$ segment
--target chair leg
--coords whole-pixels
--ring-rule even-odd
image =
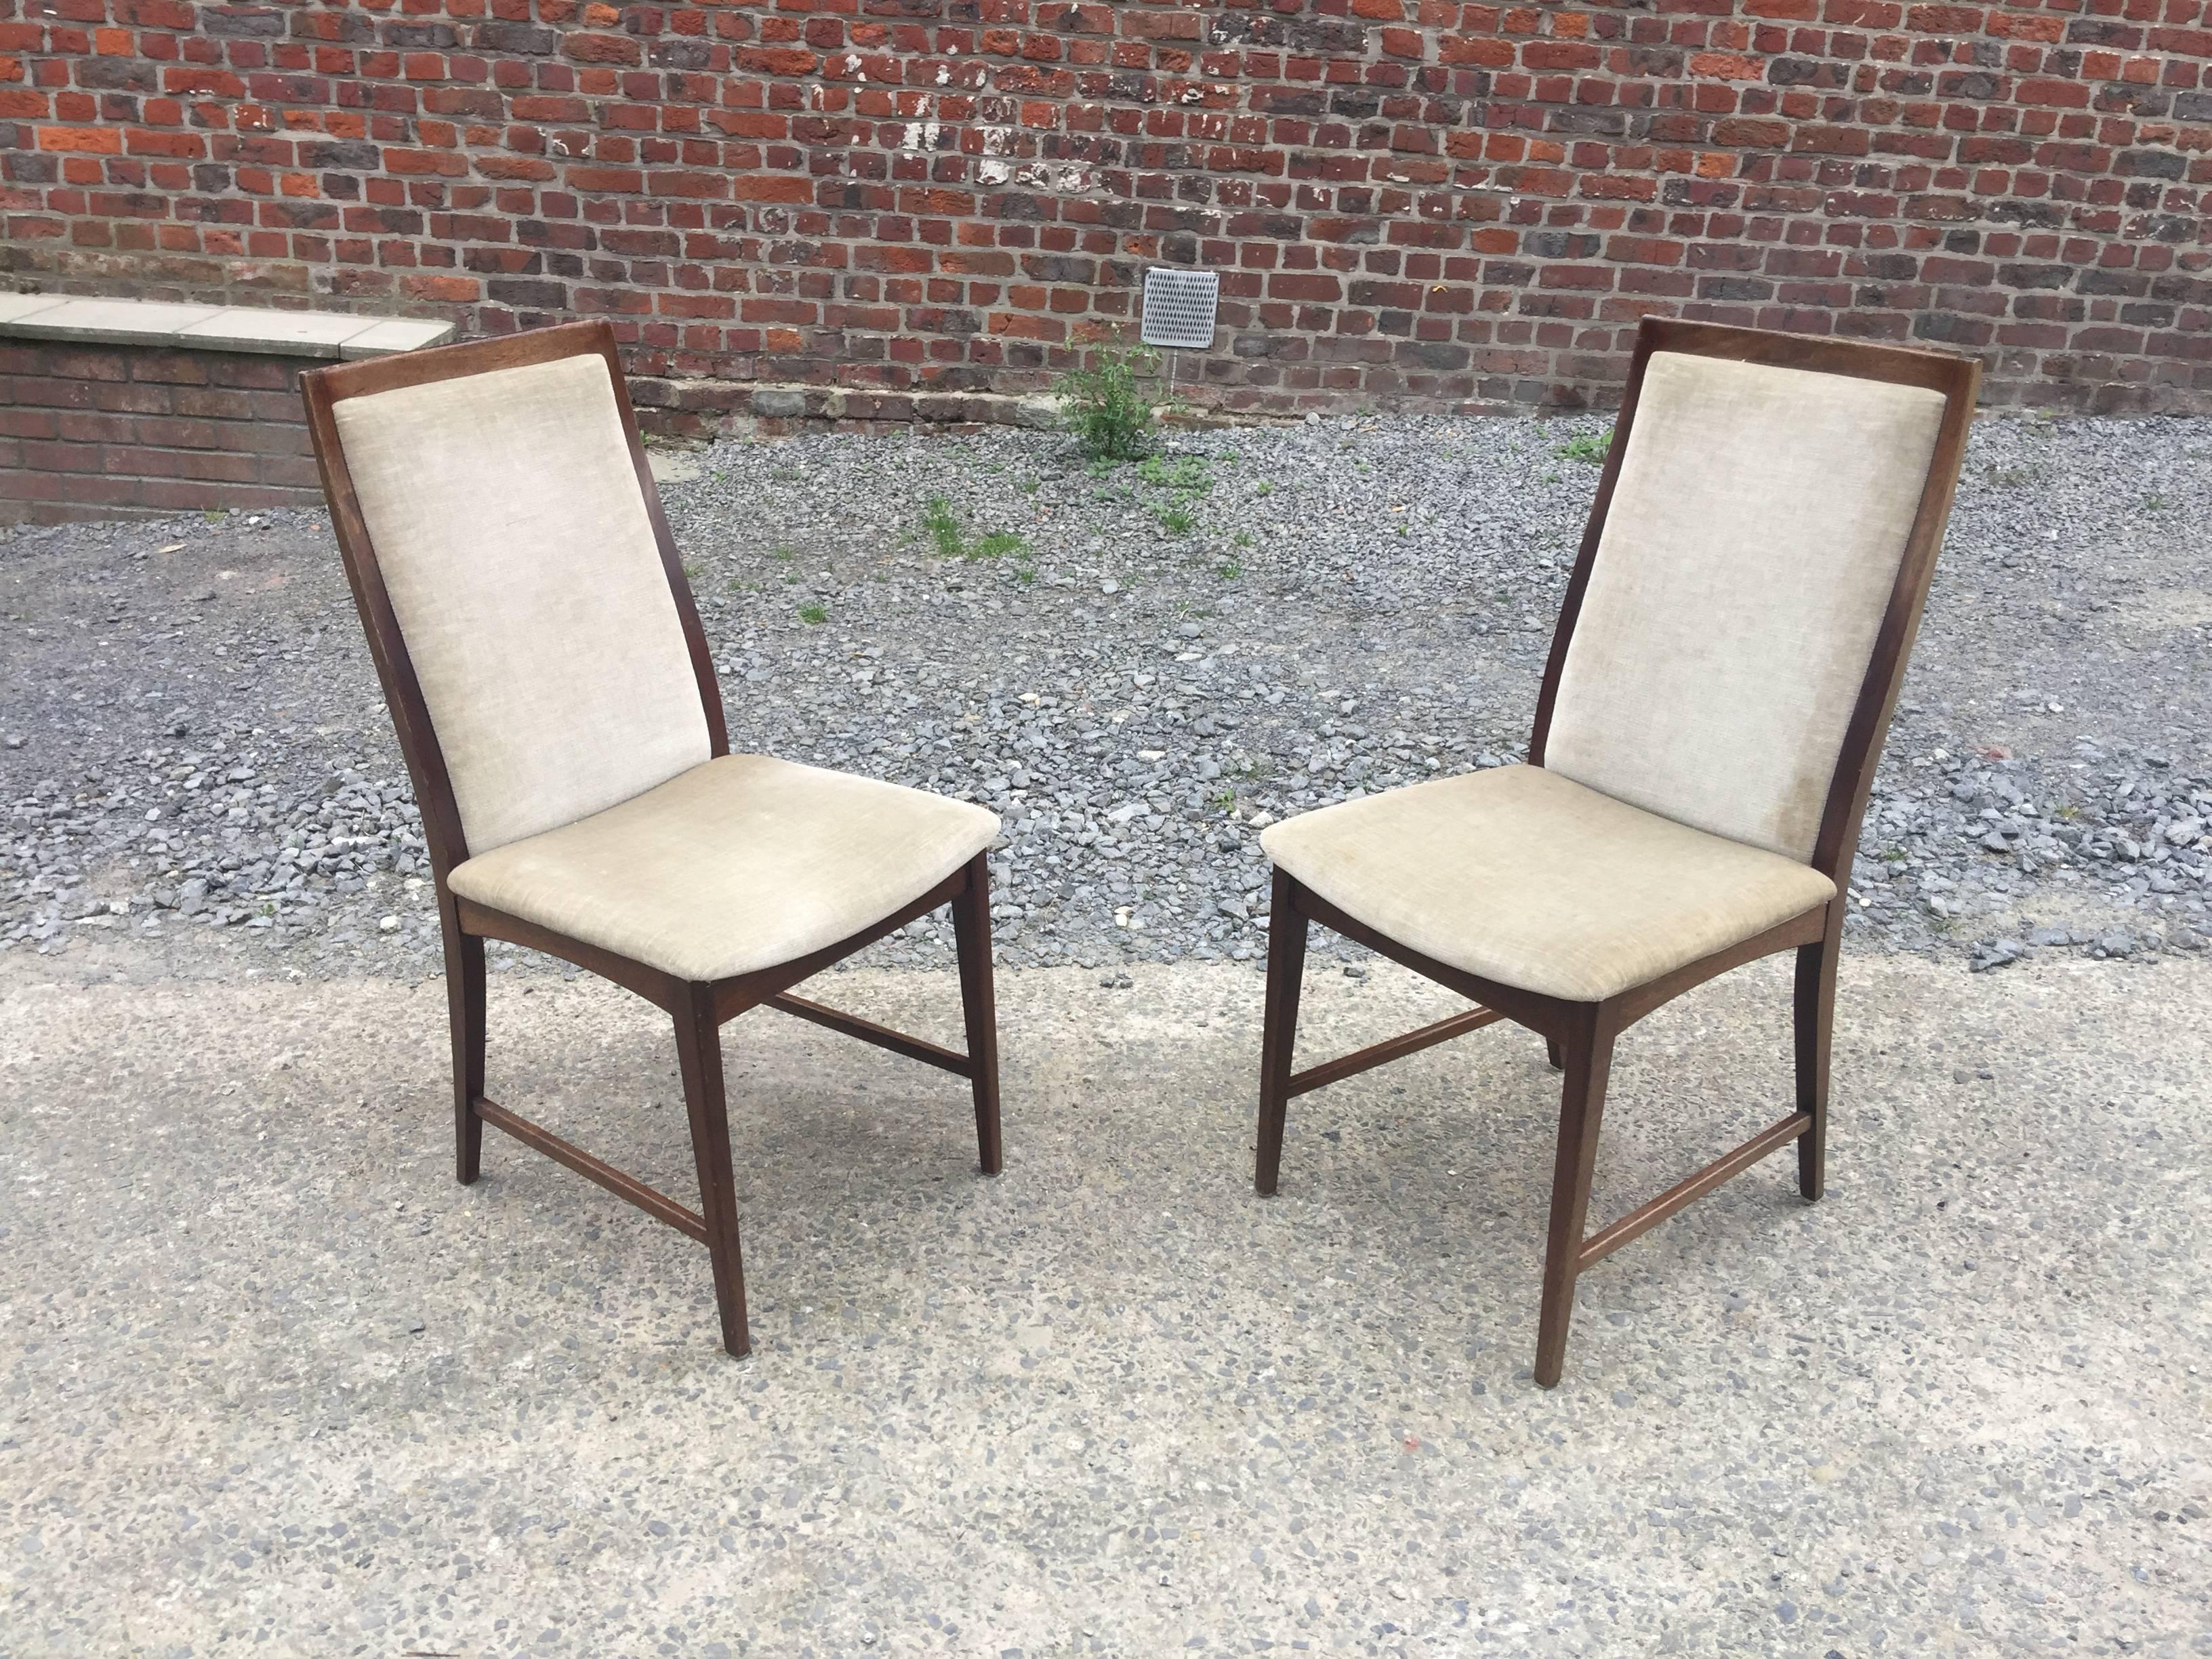
[[[1560,1042],[1555,1037],[1547,1037],[1546,1041],[1548,1062],[1553,1070],[1558,1071],[1565,1069]]]
[[[1266,984],[1255,1182],[1258,1194],[1271,1195],[1277,1190],[1306,949],[1310,921],[1295,908],[1295,882],[1279,868],[1273,879]]]
[[[987,1176],[1000,1173],[1003,1164],[998,1057],[989,915],[989,872],[987,855],[980,854],[969,863],[968,885],[951,903],[968,1053],[973,1067],[971,1079],[981,1169]]]
[[[448,900],[442,917],[454,1089],[457,1181],[469,1185],[479,1179],[483,1124],[473,1104],[484,1092],[486,1042],[486,966],[483,939],[463,933]]]
[[[674,1021],[680,1068],[691,1130],[704,1220],[725,1347],[732,1356],[743,1357],[750,1351],[750,1339],[725,1097],[721,1048],[711,985],[694,983],[675,1010]]]
[[[1572,1314],[1575,1293],[1613,1039],[1611,1030],[1595,1021],[1564,1042],[1565,1072],[1553,1186],[1550,1208],[1534,1380],[1547,1389],[1559,1382]]]
[[[1832,934],[1820,943],[1798,947],[1794,1000],[1794,1028],[1797,1109],[1811,1116],[1811,1125],[1797,1139],[1800,1194],[1808,1201],[1816,1201],[1824,1194],[1830,1064],[1839,940]]]

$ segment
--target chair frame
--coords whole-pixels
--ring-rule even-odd
[[[483,1125],[491,1123],[708,1249],[725,1349],[734,1357],[749,1352],[750,1339],[719,1028],[753,1007],[767,1006],[970,1079],[981,1170],[994,1176],[1003,1167],[990,934],[988,853],[884,919],[805,957],[744,976],[695,983],[453,894],[447,878],[470,855],[445,762],[353,486],[332,410],[347,398],[594,353],[605,360],[634,468],[688,647],[714,757],[729,753],[724,713],[710,651],[650,470],[609,325],[591,321],[311,371],[301,377],[311,434],[343,562],[421,810],[443,936],[453,1072],[457,1179],[465,1186],[480,1177]],[[486,976],[485,940],[502,939],[570,962],[634,992],[672,1018],[702,1200],[696,1212],[485,1097]],[[962,1054],[790,994],[793,986],[928,912],[949,904],[954,926],[968,1052]]]
[[[1541,766],[1563,670],[1631,435],[1646,367],[1654,352],[1677,352],[1925,387],[1947,399],[1925,484],[1825,801],[1811,865],[1836,882],[1836,896],[1752,938],[1599,1002],[1576,1002],[1497,983],[1424,957],[1344,914],[1278,867],[1273,873],[1255,1187],[1263,1197],[1277,1191],[1288,1100],[1503,1019],[1543,1035],[1553,1066],[1565,1073],[1546,1247],[1534,1380],[1547,1389],[1559,1382],[1580,1273],[1784,1145],[1796,1145],[1800,1194],[1816,1201],[1825,1191],[1829,1074],[1838,963],[1851,866],[1868,795],[1942,543],[1976,398],[1979,364],[1948,355],[1649,317],[1641,321],[1620,412],[1544,672],[1529,748],[1529,763]],[[1786,949],[1797,952],[1793,1002],[1796,1109],[1727,1154],[1590,1237],[1583,1236],[1608,1073],[1616,1039],[1632,1024],[1687,990],[1727,970]],[[1478,1007],[1299,1073],[1291,1066],[1309,925],[1320,923],[1476,1003]]]

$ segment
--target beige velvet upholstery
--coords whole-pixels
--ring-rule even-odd
[[[922,792],[753,754],[712,759],[641,795],[582,821],[472,857],[450,872],[451,890],[461,896],[692,981],[711,981],[777,966],[839,942],[890,915],[951,875],[994,841],[1000,822],[988,810]]]
[[[706,761],[711,750],[700,693],[603,358],[588,354],[337,401],[332,409],[354,489],[447,766],[469,848],[478,854],[599,811]]]
[[[1805,864],[1698,830],[1613,799],[1547,769],[1519,765],[1429,781],[1302,815],[1271,827],[1261,836],[1267,854],[1300,884],[1351,916],[1427,957],[1499,983],[1573,1001],[1599,1001],[1761,933],[1833,896],[1833,884]]]
[[[1866,380],[1675,353],[1650,358],[1614,494],[1565,665],[1544,755],[1546,767],[1616,798],[1711,833],[1802,860],[1810,858],[1838,755],[1929,472],[1945,401],[1939,392]]]

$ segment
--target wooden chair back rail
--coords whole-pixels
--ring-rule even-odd
[[[1598,1003],[1573,1003],[1488,981],[1424,957],[1346,915],[1279,869],[1274,872],[1255,1176],[1261,1194],[1277,1190],[1287,1100],[1504,1018],[1542,1034],[1565,1077],[1534,1376],[1545,1387],[1559,1381],[1577,1274],[1787,1144],[1797,1145],[1801,1194],[1816,1200],[1824,1190],[1829,1051],[1846,884],[1869,792],[1922,611],[1956,485],[1979,378],[1974,362],[1938,354],[1649,318],[1642,323],[1620,415],[1542,677],[1528,756],[1541,766],[1566,659],[1629,445],[1647,364],[1655,352],[1683,352],[1925,387],[1945,398],[1930,465],[1826,795],[1811,864],[1837,883],[1838,896],[1758,935]],[[1798,951],[1793,1010],[1797,1109],[1626,1216],[1585,1239],[1583,1231],[1613,1042],[1621,1031],[1674,998],[1727,970],[1784,950]],[[1291,1069],[1307,927],[1323,925],[1480,1006],[1300,1073]]]
[[[447,348],[332,367],[301,377],[310,434],[350,586],[422,812],[444,938],[453,1062],[457,1178],[465,1184],[479,1178],[483,1124],[489,1123],[709,1248],[725,1348],[741,1356],[750,1346],[718,1028],[753,1007],[765,1005],[970,1080],[981,1168],[994,1175],[1002,1167],[995,1021],[991,976],[987,855],[982,854],[898,912],[802,959],[756,974],[699,985],[451,893],[448,877],[470,854],[445,759],[350,477],[333,407],[349,398],[592,354],[605,361],[629,458],[678,617],[714,757],[728,754],[726,726],[709,647],[647,463],[611,330],[605,322],[583,322]],[[632,991],[672,1018],[702,1194],[696,1212],[484,1095],[485,943],[502,939],[563,959]],[[950,905],[958,944],[968,1051],[965,1054],[789,994],[793,987],[927,912]]]

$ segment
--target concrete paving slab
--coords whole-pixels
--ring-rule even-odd
[[[1280,1197],[1249,1190],[1260,977],[1247,967],[1133,969],[1127,991],[1065,971],[1002,975],[1008,1170],[981,1178],[958,1082],[764,1011],[726,1031],[757,1352],[742,1364],[718,1352],[704,1253],[494,1131],[478,1187],[453,1185],[440,985],[179,980],[94,958],[0,963],[0,1252],[6,1651],[15,1654],[1162,1655],[1171,1651],[1452,1655],[2203,1654],[2212,1650],[2212,1272],[2207,1087],[2212,968],[2045,964],[1984,975],[1905,957],[1846,962],[1829,1199],[1801,1204],[1786,1156],[1758,1167],[1589,1275],[1561,1389],[1528,1382],[1556,1086],[1536,1038],[1501,1026],[1294,1103]],[[1785,979],[1770,964],[1702,989],[1636,1030],[1619,1053],[1595,1208],[1613,1216],[1772,1117],[1788,1093]],[[667,1030],[647,1006],[596,983],[510,972],[493,978],[491,1092],[684,1195],[690,1159]],[[1344,1050],[1454,1006],[1392,969],[1311,975],[1304,1058]],[[951,976],[855,971],[816,981],[823,999],[957,1042]]]
[[[0,293],[0,325],[10,323],[52,308],[63,303],[66,296],[41,294]]]
[[[396,318],[377,320],[372,327],[346,339],[340,347],[338,354],[343,359],[352,360],[426,348],[449,341],[456,331],[451,321]]]
[[[87,298],[67,298],[60,304],[9,321],[9,331],[23,337],[108,343],[157,343],[191,324],[207,319],[222,308],[216,306]]]
[[[337,356],[343,344],[378,326],[380,319],[365,316],[310,312],[290,312],[251,307],[225,307],[178,331],[179,343],[206,349],[300,356]]]

